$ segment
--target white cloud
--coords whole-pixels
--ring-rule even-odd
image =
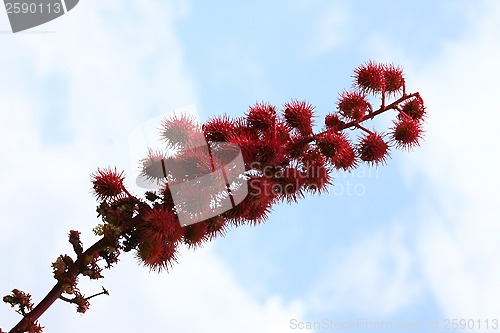
[[[498,281],[500,277],[500,226],[499,197],[500,178],[498,174],[498,124],[500,120],[498,109],[498,99],[500,68],[500,33],[500,5],[494,1],[485,1],[480,6],[485,12],[476,12],[470,16],[471,29],[462,39],[445,45],[441,54],[416,72],[408,74],[415,86],[419,88],[427,104],[429,114],[424,145],[409,157],[406,169],[410,180],[423,175],[427,181],[423,200],[421,229],[418,235],[419,251],[425,276],[437,300],[447,314],[481,318],[498,314],[500,310],[500,301],[497,296],[500,292]]]
[[[188,14],[189,2],[151,1],[147,2],[110,0],[103,2],[82,2],[68,14],[44,26],[43,30],[57,31],[50,34],[1,34],[2,51],[0,55],[0,153],[2,160],[0,167],[0,198],[2,213],[0,223],[2,295],[12,288],[19,288],[32,293],[35,301],[39,301],[54,283],[49,265],[59,254],[71,251],[65,238],[69,228],[83,231],[86,246],[92,241],[91,230],[96,223],[95,203],[90,194],[89,174],[99,166],[116,165],[120,168],[129,168],[128,133],[141,122],[165,111],[196,102],[194,83],[183,62],[182,48],[173,28],[174,20]],[[186,254],[170,274],[155,275],[138,266],[128,253],[113,271],[106,272],[106,279],[96,284],[83,283],[82,291],[90,294],[102,284],[112,291],[112,296],[95,298],[90,312],[80,318],[71,305],[58,302],[40,319],[48,332],[86,332],[90,331],[113,332],[163,331],[186,332],[271,332],[284,331],[290,318],[300,316],[302,311],[298,303],[284,304],[276,295],[261,304],[232,277],[230,268],[223,265],[208,247],[195,253]],[[41,123],[48,115],[45,92],[58,93],[43,85],[47,78],[56,74],[61,77],[68,93],[63,124],[71,133],[70,137],[56,143],[47,143],[45,138],[51,134],[42,128]],[[1,327],[8,330],[20,317],[3,304],[0,308]]]
[[[365,235],[347,249],[336,250],[324,264],[325,269],[320,278],[314,285],[311,292],[310,305],[316,311],[325,311],[333,313],[353,313],[357,315],[374,316],[388,316],[417,300],[421,289],[421,285],[414,276],[415,264],[412,251],[404,241],[408,237],[401,225],[396,224],[389,228],[381,230],[374,234]]]
[[[193,252],[183,250],[180,260],[168,274],[149,273],[146,268],[137,267],[130,256],[113,271],[106,272],[106,279],[102,281],[110,292],[110,296],[97,298],[93,302],[91,310],[81,318],[73,313],[73,307],[65,305],[65,310],[60,306],[47,314],[46,321],[61,317],[61,310],[68,314],[67,318],[52,324],[53,331],[62,331],[71,324],[78,326],[78,331],[104,331],[101,326],[105,324],[110,332],[170,331],[175,332],[258,332],[287,332],[288,324],[291,318],[300,318],[303,312],[303,306],[298,302],[284,303],[279,296],[272,296],[262,303],[255,300],[250,293],[242,288],[232,274],[230,268],[224,265],[212,252],[211,245]]]
[[[349,17],[350,14],[346,8],[345,4],[338,1],[334,1],[325,6],[313,5],[318,13],[318,18],[314,20],[315,24],[312,28],[311,37],[304,49],[307,56],[315,58],[314,57],[322,56],[338,46],[349,38],[350,30],[348,27]]]

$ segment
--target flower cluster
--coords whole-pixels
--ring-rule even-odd
[[[164,151],[150,151],[141,163],[141,172],[145,179],[160,184],[161,190],[146,193],[146,201],[124,197],[123,175],[110,168],[98,171],[92,178],[95,195],[102,201],[99,211],[105,223],[101,228],[115,235],[123,234],[121,247],[125,251],[136,250],[137,256],[143,264],[155,270],[167,269],[175,260],[179,242],[194,247],[225,233],[229,225],[258,224],[266,220],[273,204],[296,201],[307,193],[320,193],[326,191],[332,180],[331,172],[336,169],[350,171],[363,162],[376,165],[387,161],[391,146],[405,149],[417,145],[422,135],[421,123],[426,111],[419,94],[406,94],[402,68],[389,64],[378,64],[371,61],[354,70],[354,90],[342,92],[337,103],[338,112],[326,115],[323,130],[314,134],[314,107],[305,101],[292,100],[279,107],[263,102],[250,106],[245,116],[233,119],[226,115],[213,117],[201,126],[188,116],[175,116],[162,122],[161,135],[168,148],[175,148],[176,154],[169,156]],[[367,129],[363,123],[388,110],[396,110],[397,116],[390,134]],[[243,159],[244,170],[227,169],[222,173],[218,173],[239,151]],[[214,216],[202,217],[229,198],[232,204],[230,208]],[[368,99],[370,94],[382,98],[381,108],[375,111]],[[132,216],[134,211],[142,218],[134,225],[123,228],[123,222]],[[234,202],[235,194],[243,186],[249,191],[241,202]],[[178,217],[187,215],[198,222],[184,226]],[[360,130],[362,134],[355,140],[346,133],[347,128]],[[172,189],[186,181],[192,185],[181,192]],[[398,98],[392,103],[386,106],[386,98]],[[222,184],[223,191],[213,191]]]
[[[389,64],[380,64],[370,61],[354,70],[354,89],[341,92],[337,105],[337,111],[326,115],[323,128],[316,134],[314,128],[315,111],[312,105],[304,101],[293,100],[280,107],[263,102],[250,106],[244,116],[233,119],[226,115],[213,117],[201,126],[188,116],[175,116],[162,122],[160,134],[168,149],[174,148],[176,154],[169,154],[165,151],[150,151],[140,164],[143,178],[159,186],[161,190],[146,192],[146,202],[133,197],[123,197],[124,190],[122,174],[111,169],[99,170],[93,177],[94,192],[102,202],[99,211],[106,223],[100,227],[116,230],[124,236],[120,247],[126,251],[135,250],[140,261],[153,270],[168,269],[176,259],[176,252],[180,243],[193,248],[225,232],[230,225],[259,224],[266,220],[273,205],[282,202],[295,202],[307,193],[321,193],[326,191],[332,180],[332,170],[352,170],[364,162],[375,166],[388,160],[391,147],[407,149],[417,146],[422,136],[422,123],[425,113],[423,101],[418,93],[406,94],[402,68]],[[367,129],[364,123],[389,110],[396,111],[394,126],[388,133]],[[243,158],[244,169],[225,168],[239,153]],[[123,228],[122,220],[128,220],[134,213],[141,217],[136,224]],[[376,111],[369,100],[369,95],[381,98],[381,107]],[[232,206],[216,214],[209,214],[229,200]],[[237,193],[242,187],[248,190],[244,197],[236,203]],[[359,130],[360,135],[354,139],[345,129]],[[186,216],[198,223],[186,224],[180,220]],[[190,186],[179,190],[177,186],[188,182]],[[386,103],[391,96],[394,100],[391,104]],[[127,212],[125,217],[120,217],[123,212]]]
[[[263,102],[250,106],[245,115],[234,119],[226,115],[216,116],[201,125],[186,115],[175,116],[162,120],[160,134],[166,150],[150,150],[140,162],[141,179],[156,185],[157,190],[145,192],[145,200],[130,194],[124,184],[124,173],[112,168],[98,169],[91,177],[93,191],[98,201],[97,212],[103,222],[94,228],[94,233],[102,238],[84,252],[79,231],[70,231],[69,240],[77,256],[76,261],[67,255],[60,255],[51,266],[57,283],[40,306],[44,307],[34,319],[26,312],[33,309],[29,295],[16,290],[2,300],[18,308],[24,318],[12,331],[42,332],[35,319],[57,298],[77,305],[77,311],[83,313],[89,308],[89,299],[100,294],[109,294],[103,287],[103,292],[86,298],[77,287],[79,274],[95,279],[103,278],[99,261],[104,260],[107,269],[116,263],[121,252],[134,251],[140,262],[154,271],[168,270],[176,260],[180,244],[194,249],[216,237],[225,235],[229,227],[245,224],[256,225],[266,221],[273,205],[284,202],[296,202],[307,194],[326,192],[331,184],[333,170],[351,171],[362,163],[377,166],[386,162],[393,147],[408,150],[418,145],[423,135],[422,125],[427,112],[419,93],[407,93],[402,68],[389,64],[380,64],[370,61],[354,69],[354,89],[341,91],[337,103],[337,110],[325,116],[323,128],[315,128],[315,109],[306,101],[291,100],[280,107]],[[386,132],[367,128],[366,123],[388,110],[395,113],[394,124]],[[380,107],[376,110],[368,98],[380,98]]]
[[[33,304],[31,300],[31,295],[17,289],[13,289],[10,295],[3,296],[3,301],[11,305],[11,307],[18,307],[17,312],[26,317],[27,311],[33,310]],[[28,318],[25,332],[34,333],[42,333],[43,327],[38,324],[37,320],[31,320]],[[0,333],[3,331],[0,328]]]

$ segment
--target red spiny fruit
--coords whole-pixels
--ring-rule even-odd
[[[278,121],[276,123],[276,139],[281,142],[285,144],[291,139],[290,129],[287,126],[284,122]]]
[[[337,155],[345,146],[349,144],[343,133],[339,133],[331,131],[327,131],[316,137],[316,144],[319,150],[323,155],[329,159],[335,159]]]
[[[125,188],[123,184],[124,179],[123,172],[118,173],[116,169],[107,168],[103,169],[98,168],[97,172],[93,173],[91,176],[91,180],[93,185],[93,189],[94,193],[99,200],[105,200],[114,198],[122,194]]]
[[[317,136],[316,140],[316,144],[321,153],[328,158],[329,162],[337,169],[349,170],[357,166],[356,155],[351,143],[344,132],[338,132],[334,130],[328,130]]]
[[[207,225],[207,236],[210,241],[218,236],[225,236],[228,227],[226,221],[222,216],[218,215],[211,218],[205,221]]]
[[[157,151],[149,150],[148,156],[140,161],[141,172],[141,176],[151,182],[159,183],[165,180],[168,176],[167,165],[169,160],[164,153],[158,150]]]
[[[189,247],[195,247],[199,246],[209,238],[207,234],[208,230],[208,223],[204,221],[193,224],[184,227],[184,237],[183,239],[185,244]]]
[[[383,92],[385,88],[385,79],[383,70],[381,66],[374,62],[370,61],[363,65],[362,65],[354,70],[355,85],[362,91],[368,93],[376,93]]]
[[[247,199],[245,198],[244,200],[237,205],[221,214],[221,218],[222,217],[228,222],[232,224],[237,226],[242,224],[244,221],[244,216],[246,212],[249,208],[249,205],[245,203]]]
[[[402,148],[411,149],[415,146],[419,145],[419,140],[422,136],[422,131],[420,122],[411,118],[408,114],[402,113],[400,118],[394,122],[395,126],[393,128],[392,136],[398,148]]]
[[[212,212],[210,205],[214,198],[213,187],[209,182],[218,182],[212,179],[207,180],[204,177],[204,180],[199,182],[197,181],[192,181],[183,185],[180,190],[175,192],[176,204],[175,209],[178,214],[188,215],[192,218],[201,214]],[[215,188],[220,187],[221,183],[215,185]],[[186,222],[182,221],[183,225]]]
[[[203,126],[203,131],[207,140],[214,142],[225,142],[229,141],[229,138],[233,136],[235,128],[235,124],[225,113],[223,116],[215,117],[208,120]]]
[[[253,176],[249,179],[248,184],[249,194],[256,197],[267,197],[273,200],[276,196],[280,194],[279,189],[274,179],[265,175],[263,176]]]
[[[334,114],[328,114],[325,118],[325,124],[328,129],[331,129],[336,131],[340,131],[345,123],[346,122],[342,121],[337,113],[332,113]]]
[[[301,171],[294,167],[286,167],[278,173],[275,176],[274,180],[279,191],[280,199],[285,199],[289,202],[297,202],[297,199],[304,196],[303,189],[302,189],[306,181],[304,176]]]
[[[230,142],[236,145],[240,148],[245,166],[248,171],[254,164],[257,160],[257,155],[259,154],[259,150],[258,146],[260,141],[252,135],[248,135],[247,133],[243,133],[230,139]]]
[[[336,169],[342,169],[346,171],[353,169],[357,166],[356,154],[349,140],[345,139],[341,144],[335,158],[332,159],[333,164]]]
[[[358,148],[358,152],[361,159],[366,162],[377,165],[380,163],[385,163],[386,159],[388,155],[389,147],[380,134],[376,133],[370,133],[362,138]]]
[[[172,162],[172,167],[170,171],[173,177],[177,180],[189,180],[197,177],[206,175],[214,171],[214,165],[207,146],[196,147],[195,149],[183,150]]]
[[[169,146],[176,148],[182,148],[188,145],[193,146],[198,146],[198,144],[191,141],[199,136],[200,130],[199,126],[196,123],[195,119],[194,119],[188,115],[183,114],[182,116],[174,115],[164,119],[161,123],[162,128],[160,132],[161,136]]]
[[[168,270],[176,259],[177,242],[166,242],[161,240],[155,239],[145,239],[139,244],[137,252],[137,256],[144,265],[147,266],[152,270],[160,272],[163,270]]]
[[[250,128],[261,131],[266,132],[274,129],[275,124],[276,120],[276,111],[275,107],[267,103],[256,103],[255,105],[250,107],[247,116],[247,121]]]
[[[395,66],[392,64],[382,66],[385,82],[385,90],[386,92],[395,94],[403,90],[405,82],[403,75],[403,70],[399,66]]]
[[[293,136],[286,144],[286,152],[290,158],[297,158],[301,156],[303,152],[307,150],[309,147],[310,140],[301,136]]]
[[[284,115],[287,125],[291,128],[297,129],[302,136],[308,136],[312,134],[312,129],[313,119],[312,121],[314,107],[306,102],[302,101],[292,100],[292,101],[284,104]]]
[[[148,266],[152,269],[158,265],[161,265],[161,259],[163,252],[163,239],[152,239],[154,238],[149,239],[145,238],[139,244],[137,250],[137,257],[142,261],[144,265]]]
[[[370,104],[367,102],[365,94],[358,92],[354,91],[350,92],[346,91],[343,91],[339,99],[338,104],[338,108],[342,116],[348,119],[353,121],[360,122],[366,114],[371,108]]]
[[[305,179],[304,185],[308,190],[312,192],[316,192],[320,193],[327,190],[327,188],[331,183],[330,171],[325,162],[325,158],[317,151],[311,151],[304,155],[302,162],[303,164],[303,170],[302,174]]]
[[[242,217],[255,225],[263,222],[267,219],[267,215],[270,211],[274,200],[279,193],[277,189],[276,184],[272,179],[264,176],[252,176],[248,181],[248,186],[249,192],[247,196],[240,204],[246,208]]]
[[[401,108],[402,112],[403,113],[409,116],[413,119],[416,120],[420,120],[424,117],[425,113],[425,107],[421,98],[413,98],[404,103]]]
[[[183,236],[184,232],[178,221],[177,217],[173,211],[164,209],[165,208],[159,206],[152,209],[144,216],[144,223],[139,227],[140,231],[143,236],[142,239],[148,239],[152,238],[156,239],[165,240],[171,242],[176,242]]]
[[[267,140],[262,140],[257,142],[255,147],[256,151],[255,160],[250,162],[257,162],[263,165],[274,165],[283,163],[285,160],[285,156],[286,150],[282,143],[275,138]]]

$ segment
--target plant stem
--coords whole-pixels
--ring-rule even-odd
[[[34,322],[58,299],[67,288],[69,284],[58,282],[48,293],[37,306],[23,317],[8,333],[17,333],[24,332],[27,330],[30,321]],[[78,257],[76,261],[71,265],[66,273],[69,278],[76,278],[81,272],[82,267],[84,267],[84,261],[87,256],[92,256],[109,245],[108,239],[103,237],[80,255]]]
[[[364,116],[361,121],[358,122],[354,121],[344,124],[339,130],[343,130],[354,126],[359,123],[363,122],[369,119],[371,119],[380,114],[391,109],[397,109],[397,106],[404,101],[410,98],[414,97],[418,97],[420,96],[418,92],[410,94],[408,94],[404,95],[395,101],[388,105],[382,107],[376,111],[372,112],[369,114]]]

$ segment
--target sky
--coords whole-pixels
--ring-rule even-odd
[[[0,210],[0,294],[7,295],[14,287],[29,292],[37,303],[54,284],[50,264],[59,254],[72,252],[66,233],[73,228],[81,231],[84,245],[90,246],[96,239],[91,230],[98,223],[95,198],[91,194],[90,174],[100,167],[115,166],[130,176],[133,172],[127,137],[137,126],[164,113],[195,103],[201,120],[225,113],[235,117],[243,114],[254,102],[263,101],[279,106],[293,99],[306,100],[315,106],[317,130],[328,113],[334,111],[339,92],[352,86],[352,70],[369,59],[403,66],[409,92],[419,91],[428,106],[424,142],[411,152],[393,150],[388,164],[375,168],[364,165],[350,174],[338,173],[328,194],[308,197],[297,204],[275,206],[266,224],[231,229],[227,235],[195,251],[183,249],[178,263],[167,273],[157,274],[138,264],[132,254],[124,254],[119,264],[98,281],[81,280],[80,287],[87,296],[106,287],[112,295],[94,298],[86,315],[76,314],[74,306],[58,301],[40,319],[47,332],[266,332],[335,332],[340,325],[347,331],[370,332],[384,324],[387,332],[436,332],[454,321],[468,325],[467,332],[494,331],[495,320],[500,320],[500,210],[497,138],[500,43],[500,2],[493,0],[394,1],[338,0],[250,1],[86,0],[62,17],[23,33],[11,34],[7,15],[0,11]],[[0,306],[0,328],[8,330],[20,319],[6,304]],[[391,117],[383,117],[371,125],[383,129],[391,126]],[[309,329],[298,327],[320,322],[334,326]],[[130,177],[126,184],[137,194],[141,193]]]

